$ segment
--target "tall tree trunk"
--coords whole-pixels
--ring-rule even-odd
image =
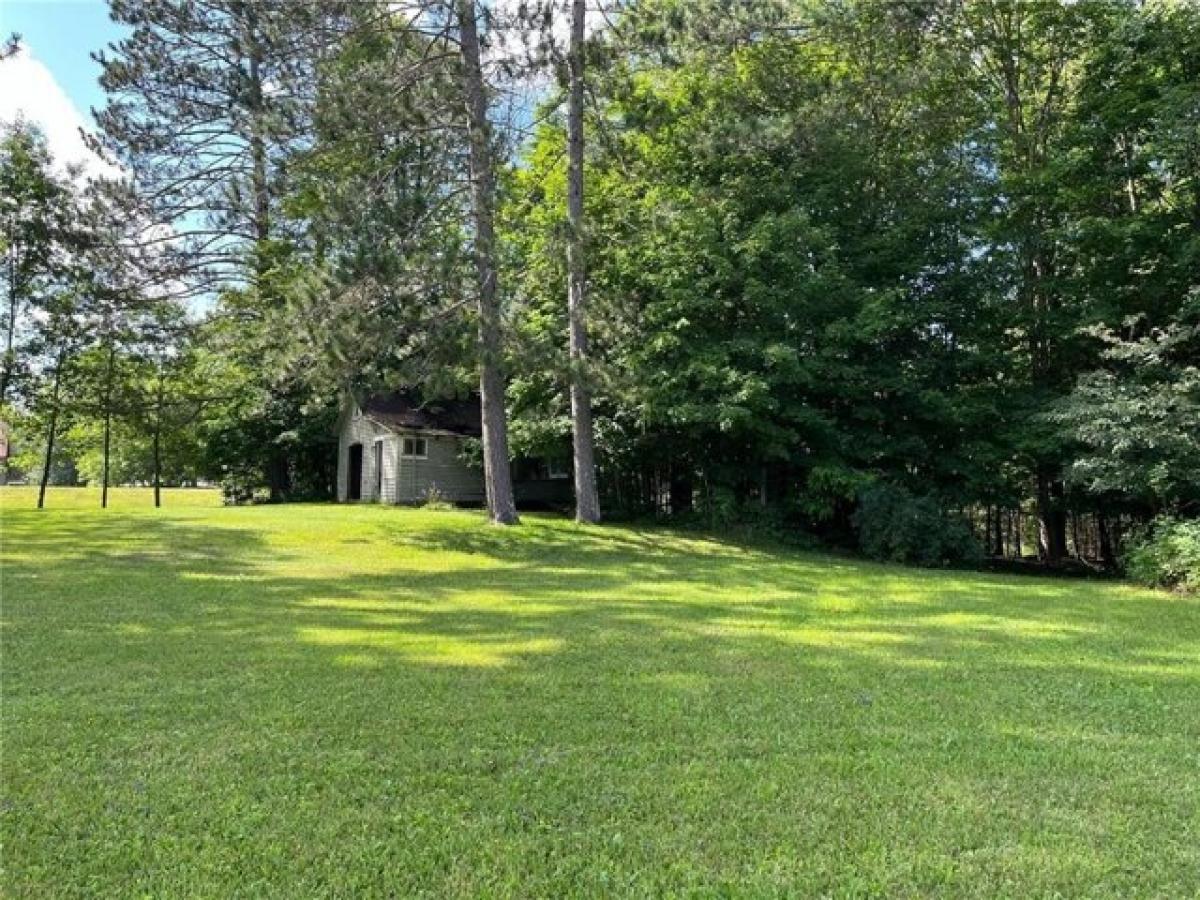
[[[8,316],[6,326],[6,334],[3,367],[0,371],[0,407],[7,401],[7,393],[15,364],[15,325],[20,302],[20,289],[17,282],[16,245],[9,247],[8,257],[9,277]],[[4,467],[7,473],[7,460]]]
[[[253,196],[252,223],[255,241],[253,265],[255,285],[260,301],[270,308],[274,307],[273,291],[269,283],[271,223],[270,194],[268,166],[266,106],[262,71],[264,52],[255,5],[258,0],[243,5],[247,66],[246,104],[250,114],[249,147],[251,162],[251,189]],[[290,492],[289,460],[286,448],[273,441],[268,450],[266,472],[270,501],[275,502],[286,500]]]
[[[106,367],[104,402],[103,454],[102,465],[102,508],[107,508],[110,468],[111,428],[113,382],[115,358],[115,345],[110,341]]]
[[[1103,513],[1096,513],[1100,555],[1105,568],[1112,569],[1116,567],[1116,558],[1107,518]]]
[[[588,366],[589,356],[586,314],[586,278],[584,212],[584,128],[583,124],[585,0],[573,0],[568,64],[569,72],[568,135],[568,193],[567,200],[568,236],[567,245],[570,381],[574,460],[574,476],[577,521],[593,523],[600,521],[594,454],[594,435]]]
[[[286,500],[291,492],[290,464],[286,449],[274,445],[269,452],[266,471],[270,502],[281,502]]]
[[[509,461],[505,401],[505,380],[501,367],[501,324],[495,255],[494,215],[495,191],[490,128],[481,62],[474,0],[457,0],[462,58],[462,75],[470,148],[471,199],[475,230],[474,253],[478,283],[477,288],[484,473],[489,515],[493,523],[509,525],[519,522],[514,499]]]
[[[1048,276],[1050,264],[1040,251],[1031,252],[1032,262],[1027,268],[1027,277],[1032,283],[1029,302],[1033,318],[1030,339],[1030,350],[1034,388],[1045,395],[1061,388],[1059,375],[1055,370],[1054,349],[1048,322],[1054,304],[1050,297],[1043,292],[1041,284]],[[1057,463],[1051,458],[1043,457],[1035,462],[1036,496],[1041,552],[1044,561],[1053,564],[1060,562],[1067,554],[1067,524],[1063,504],[1065,489]]]
[[[1036,103],[1037,87],[1029,84],[1035,76],[1026,62],[1034,30],[1023,27],[1034,8],[1033,4],[1005,3],[986,7],[991,13],[991,32],[995,39],[995,85],[1001,88],[1013,153],[1011,165],[1016,173],[1026,177],[1038,174],[1046,163],[1048,135],[1057,122],[1053,103],[1058,75],[1050,76],[1043,104]],[[1017,248],[1022,280],[1017,294],[1028,318],[1027,327],[1033,386],[1038,391],[1052,392],[1062,388],[1061,372],[1056,371],[1055,344],[1050,323],[1056,305],[1053,289],[1055,264],[1049,208],[1039,200],[1033,208],[1031,223],[1024,226]],[[1066,522],[1061,503],[1064,486],[1053,461],[1046,457],[1034,461],[1039,554],[1045,562],[1060,563],[1066,552]],[[1069,48],[1057,47],[1059,53],[1066,54]]]
[[[111,437],[111,413],[106,409],[104,421],[103,452],[102,500],[102,508],[107,508],[108,493],[109,485],[109,464]]]
[[[154,471],[153,475],[154,495],[154,502],[155,508],[161,508],[161,424],[156,422],[153,440],[153,463]]]
[[[44,461],[39,487],[37,506],[39,510],[44,508],[44,501],[50,476],[59,415],[59,401],[62,376],[67,357],[65,350],[60,350],[56,363],[54,377],[51,401],[50,418],[47,430],[47,437]]]
[[[164,378],[162,366],[160,362],[156,387],[155,421],[153,435],[153,470],[154,502],[155,508],[161,508],[161,436],[164,398]]]
[[[260,38],[255,4],[259,0],[252,0],[244,5],[245,24],[244,28],[248,68],[246,101],[250,116],[249,146],[251,158],[251,177],[254,206],[253,223],[256,244],[254,265],[257,282],[256,286],[261,292],[263,278],[270,265],[266,254],[270,231],[270,211],[267,164],[265,99],[262,73],[263,49]]]
[[[1062,506],[1063,485],[1056,477],[1054,472],[1048,467],[1039,467],[1037,474],[1037,497],[1039,536],[1039,550],[1044,561],[1052,564],[1061,562],[1066,554],[1066,519]]]
[[[693,505],[693,490],[692,473],[690,469],[672,462],[669,483],[669,501],[671,515],[677,515],[692,511]]]

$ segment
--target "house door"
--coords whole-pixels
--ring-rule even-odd
[[[349,462],[347,478],[347,500],[352,501],[361,500],[362,490],[363,458],[363,444],[356,443],[349,446]]]

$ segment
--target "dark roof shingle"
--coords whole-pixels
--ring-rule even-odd
[[[365,415],[389,427],[407,429],[425,429],[443,431],[475,437],[481,436],[481,414],[478,396],[456,400],[432,400],[423,402],[414,391],[398,391],[392,393],[375,395],[367,399],[361,407]]]

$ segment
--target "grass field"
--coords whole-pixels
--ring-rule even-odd
[[[535,517],[515,531],[489,529],[477,514],[334,506],[220,508],[209,494],[168,495],[164,510],[151,509],[145,492],[121,492],[107,513],[62,490],[38,514],[31,490],[3,489],[3,893],[7,896],[541,896],[660,895],[1197,897],[1200,893],[1200,602],[1115,584],[908,570],[621,527],[587,528]]]

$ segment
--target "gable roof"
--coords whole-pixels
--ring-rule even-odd
[[[389,428],[448,432],[465,436],[478,437],[482,434],[480,402],[477,396],[459,400],[433,400],[422,402],[416,392],[407,390],[371,396],[360,406],[364,415]]]

